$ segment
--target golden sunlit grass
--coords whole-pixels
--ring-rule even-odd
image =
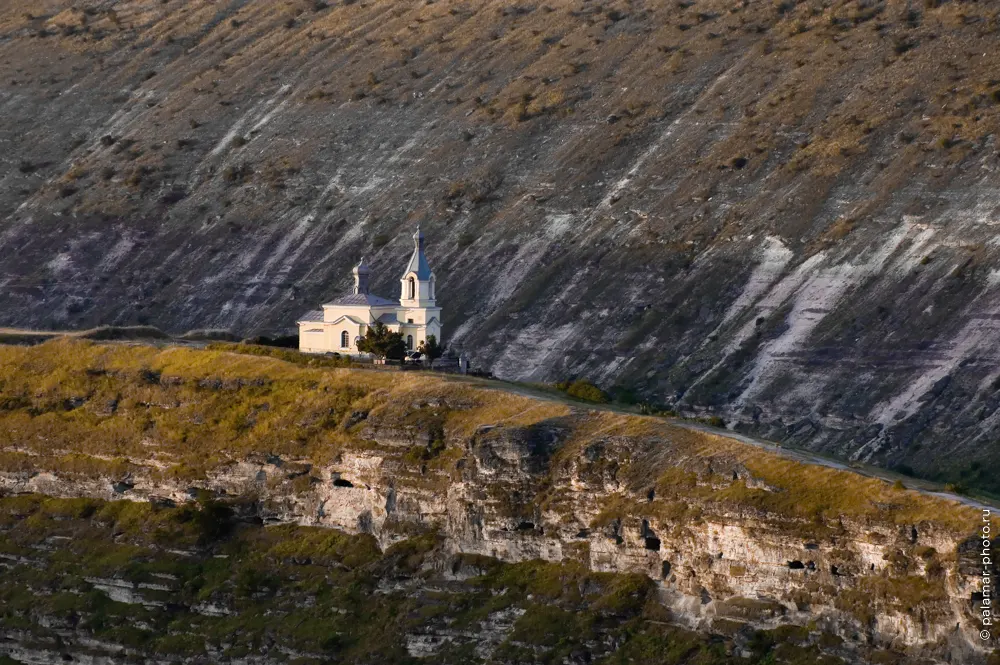
[[[108,472],[122,469],[125,457],[139,464],[154,458],[182,476],[197,475],[213,465],[254,452],[329,461],[342,449],[363,442],[340,427],[349,413],[364,412],[368,423],[411,430],[415,437],[436,424],[449,439],[467,438],[482,424],[523,426],[568,413],[568,407],[424,375],[341,369],[314,369],[271,358],[222,351],[136,345],[104,345],[64,338],[33,347],[0,347],[0,443],[4,468],[21,470],[48,465],[67,472]],[[64,457],[68,451],[93,460],[86,469]]]
[[[553,427],[562,433],[549,462],[543,502],[556,506],[567,488],[557,479],[572,470],[598,478],[611,474],[623,483],[623,493],[606,507],[607,516],[623,511],[676,514],[677,502],[697,502],[803,522],[829,524],[843,518],[897,524],[931,522],[962,533],[974,522],[972,509],[845,471],[797,462],[726,437],[695,431],[657,418],[572,407],[564,403],[479,387],[473,383],[424,373],[310,367],[279,359],[211,349],[99,343],[63,338],[32,347],[0,347],[0,468],[9,471],[47,470],[80,477],[120,477],[135,471],[168,478],[197,479],[227,463],[254,455],[273,455],[325,464],[351,449],[385,448],[416,469],[425,464],[447,475],[482,426],[509,428]],[[413,442],[403,449],[379,441],[380,437]],[[644,501],[648,488],[655,488],[657,502]]]
[[[840,519],[857,520],[876,520],[882,523],[901,524],[932,522],[958,533],[968,532],[978,513],[975,509],[894,486],[889,482],[823,466],[806,464],[720,436],[700,433],[696,440],[689,439],[686,452],[674,451],[673,457],[688,455],[701,461],[716,461],[715,466],[722,468],[742,467],[754,481],[722,475],[709,477],[674,466],[666,470],[657,481],[658,493],[680,497],[693,496],[722,502],[738,508],[814,522],[833,523]]]
[[[620,475],[639,496],[649,487],[655,487],[656,497],[688,501],[695,499],[722,503],[740,511],[752,511],[805,521],[829,523],[840,519],[859,520],[869,519],[892,524],[936,523],[958,533],[966,533],[978,514],[975,509],[894,486],[888,482],[824,466],[805,464],[722,436],[695,431],[654,418],[596,412],[575,428],[568,444],[557,453],[557,460],[577,458],[581,448],[598,440],[624,436],[633,441],[632,452],[623,458],[624,467]],[[612,507],[608,515],[626,508],[657,513],[657,505],[643,507],[641,497],[638,504],[620,503],[617,511]],[[746,470],[737,479],[726,469]],[[714,473],[703,471],[714,466]],[[752,479],[748,487],[747,473]]]

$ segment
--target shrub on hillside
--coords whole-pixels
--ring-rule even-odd
[[[564,381],[556,383],[555,387],[569,396],[584,401],[598,403],[606,403],[610,401],[608,395],[602,390],[591,382],[584,379],[577,379],[572,381]]]
[[[231,165],[225,168],[223,172],[223,177],[226,182],[232,184],[241,184],[247,180],[253,173],[252,167],[245,163],[240,163],[235,165]]]
[[[299,345],[299,339],[297,334],[292,335],[287,335],[271,337],[263,335],[254,336],[242,340],[242,343],[249,344],[287,348],[298,349]]]

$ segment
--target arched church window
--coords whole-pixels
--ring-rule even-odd
[[[407,338],[407,348],[410,350],[414,349],[413,348],[413,339],[412,335],[408,335]]]
[[[343,331],[341,335],[341,348],[348,348],[350,339],[348,331]]]
[[[408,280],[408,299],[415,299],[416,287],[415,279],[411,276]]]

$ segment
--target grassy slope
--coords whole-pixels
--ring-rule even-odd
[[[972,510],[847,472],[799,463],[730,439],[674,426],[662,419],[572,408],[566,404],[491,390],[437,376],[304,366],[275,359],[214,350],[93,343],[66,339],[31,347],[0,347],[0,464],[8,471],[47,469],[71,474],[120,476],[140,464],[143,472],[168,478],[201,478],[210,469],[249,455],[278,455],[328,464],[340,450],[372,446],[344,423],[353,412],[366,412],[368,425],[403,428],[445,442],[445,451],[435,449],[443,464],[480,425],[527,426],[571,415],[572,435],[552,460],[553,473],[597,438],[618,435],[636,440],[636,459],[622,471],[636,492],[655,484],[663,494],[693,495],[716,503],[758,508],[779,516],[826,520],[846,517],[904,524],[930,520],[957,532],[967,531]],[[708,478],[692,469],[692,460],[741,465],[757,480],[783,492],[749,488],[743,480]],[[439,405],[431,413],[421,407],[432,401]],[[409,456],[419,465],[421,456]]]

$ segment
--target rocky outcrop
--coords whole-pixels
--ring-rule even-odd
[[[751,506],[706,499],[706,492],[756,491],[780,492],[725,455],[675,468],[684,481],[673,486],[649,473],[661,470],[664,441],[618,434],[587,436],[585,444],[569,442],[580,435],[582,416],[569,416],[526,427],[482,426],[467,440],[450,443],[447,463],[433,458],[414,465],[400,460],[399,450],[427,444],[418,437],[407,439],[400,430],[379,449],[344,451],[333,464],[316,466],[306,459],[248,459],[216,469],[205,480],[190,486],[134,475],[124,484],[105,477],[84,482],[48,474],[4,474],[0,480],[3,491],[183,503],[208,490],[214,495],[250,501],[249,512],[268,523],[319,525],[375,536],[383,548],[426,530],[438,530],[452,552],[483,555],[513,562],[535,559],[580,561],[596,571],[644,574],[657,582],[661,601],[678,625],[718,632],[743,623],[762,628],[805,625],[843,640],[833,651],[848,656],[860,646],[878,646],[932,662],[979,662],[985,653],[970,605],[976,578],[961,572],[959,553],[964,535],[931,520],[902,523],[865,516],[813,520],[774,514]],[[412,637],[411,654],[431,655],[436,638]],[[136,593],[131,586],[98,580],[114,597]],[[939,510],[965,510],[942,503]]]

